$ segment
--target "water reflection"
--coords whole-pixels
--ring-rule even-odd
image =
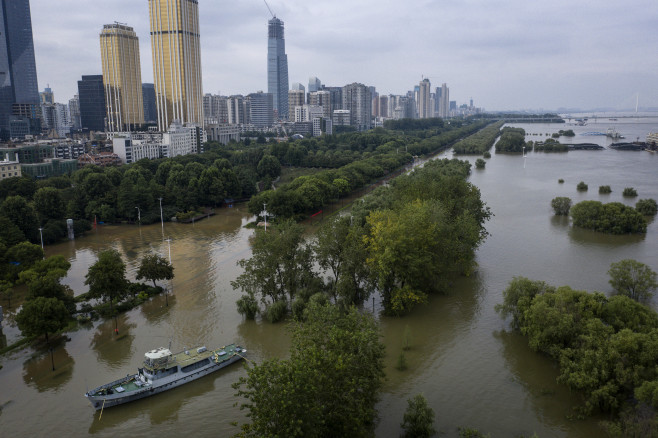
[[[565,418],[570,418],[574,416],[574,409],[578,399],[563,385],[557,383],[558,370],[555,364],[545,356],[532,351],[527,344],[527,339],[518,333],[507,331],[495,331],[492,336],[502,345],[502,354],[506,363],[506,368],[513,374],[513,379],[508,382],[509,388],[500,389],[504,393],[510,394],[518,384],[522,386],[526,401],[525,405],[529,405],[539,418],[549,427],[555,429],[563,429],[565,425]],[[594,417],[587,420],[575,420],[569,423],[568,436],[578,437],[585,436],[600,436],[605,435],[598,425],[599,418]],[[531,430],[517,430],[514,436],[529,436],[535,431]]]
[[[238,338],[236,342],[244,346],[248,351],[250,360],[259,364],[263,359],[278,358],[288,358],[291,342],[290,337],[286,334],[287,328],[284,323],[273,324],[263,321],[244,320],[237,327]],[[251,343],[246,340],[253,340]]]
[[[634,245],[643,242],[646,238],[646,234],[633,234],[615,235],[603,233],[572,226],[569,231],[569,236],[572,242],[589,247],[595,247],[607,249],[612,249],[625,246]]]
[[[555,215],[551,217],[551,225],[555,228],[562,229],[568,227],[570,224],[570,220],[568,216],[556,215]]]
[[[134,323],[129,323],[126,313],[118,316],[118,325],[119,335],[115,335],[115,319],[109,319],[101,323],[97,328],[96,332],[93,336],[91,343],[91,347],[96,353],[98,360],[112,366],[113,368],[117,368],[128,363],[133,356],[134,350],[132,346],[135,336],[131,331],[138,326]]]
[[[161,323],[169,314],[169,309],[175,306],[177,300],[175,293],[167,292],[167,295],[164,293],[154,296],[150,299],[139,306],[141,313],[146,320],[153,325]]]
[[[52,359],[50,350],[40,350],[23,364],[23,381],[29,386],[36,388],[38,392],[57,391],[71,380],[73,373],[75,362],[64,347],[67,339],[63,338],[53,344]],[[55,371],[52,370],[54,361]]]

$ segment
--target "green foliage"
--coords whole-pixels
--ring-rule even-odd
[[[577,188],[578,191],[588,191],[588,185],[584,182],[582,181],[578,183]]]
[[[653,199],[642,199],[637,202],[635,207],[638,212],[645,216],[655,216],[658,212],[658,203]]]
[[[247,409],[250,423],[243,425],[238,437],[266,437],[283,436],[291,438],[331,436],[368,437],[373,436],[376,419],[376,404],[384,376],[384,349],[376,323],[371,316],[352,309],[346,314],[333,305],[321,306],[309,304],[306,322],[291,324],[292,340],[290,358],[286,360],[273,359],[247,369],[247,376],[241,378],[234,386],[238,391],[237,395],[246,399],[240,409]]]
[[[174,278],[174,268],[165,258],[157,254],[147,254],[142,260],[138,269],[136,279],[139,280],[143,278],[153,282],[154,287],[156,287],[156,280],[170,280]]]
[[[478,430],[468,427],[460,427],[458,428],[459,438],[490,438],[490,435],[486,434],[486,435]]]
[[[13,246],[26,240],[25,236],[23,233],[11,220],[4,216],[0,215],[0,240],[4,242],[7,246]]]
[[[257,165],[257,170],[258,174],[262,177],[277,178],[281,173],[281,165],[278,159],[271,155],[264,155]]]
[[[85,285],[89,285],[89,296],[92,298],[101,298],[105,301],[109,301],[111,308],[113,302],[122,300],[128,294],[128,283],[125,277],[126,267],[119,253],[115,250],[107,250],[102,252],[98,256],[98,261],[91,266],[86,276]]]
[[[600,412],[618,414],[635,391],[640,393],[648,400],[652,395],[652,382],[658,379],[658,368],[654,365],[658,359],[658,315],[651,309],[634,302],[626,296],[616,296],[608,299],[602,294],[577,291],[565,286],[557,289],[527,279],[517,278],[504,293],[504,303],[496,308],[503,316],[514,315],[514,327],[528,337],[529,344],[534,350],[545,353],[559,363],[560,369],[558,381],[581,394],[583,402],[579,410],[585,414]]]
[[[70,315],[65,305],[61,301],[56,298],[51,298],[40,297],[26,302],[16,317],[17,324],[24,336],[33,336],[44,335],[48,340],[48,334],[56,332],[62,329],[67,325]]]
[[[623,195],[625,197],[637,197],[638,195],[637,191],[633,188],[631,187],[624,188]]]
[[[558,182],[560,184],[562,184],[566,181],[563,179],[559,179]]]
[[[583,228],[589,229],[600,232],[612,234],[645,233],[647,226],[647,222],[643,215],[633,208],[620,203],[610,203],[606,204],[596,201],[584,201],[575,205],[571,210],[574,225]]]
[[[486,159],[490,159],[491,157],[491,153],[488,151],[484,153],[483,156]]]
[[[608,185],[604,186],[599,186],[599,194],[608,194],[612,193],[612,190],[610,186]]]
[[[32,242],[38,242],[40,238],[39,235],[39,224],[36,212],[32,206],[26,199],[21,196],[8,196],[0,206],[0,214],[8,219],[19,228],[26,238]]]
[[[28,269],[34,265],[39,260],[43,259],[44,255],[43,251],[39,245],[28,243],[30,242],[22,242],[10,248],[7,252],[6,257],[7,261],[12,262],[19,263],[20,270]]]
[[[258,302],[252,294],[244,294],[237,302],[237,308],[239,313],[249,320],[254,320],[256,316],[259,312]]]
[[[408,367],[405,354],[403,350],[398,357],[396,368],[399,371],[405,371]]]
[[[653,295],[654,291],[658,288],[657,275],[649,266],[635,260],[630,259],[626,259],[616,263],[612,263],[608,275],[611,277],[609,282],[617,294],[625,295],[632,299],[641,303],[647,303]]]
[[[484,169],[486,165],[486,163],[483,159],[479,158],[478,158],[475,163],[476,168],[479,169]]]
[[[557,197],[552,200],[551,205],[554,210],[555,215],[568,216],[571,208],[572,202],[571,198],[565,197]]]
[[[404,431],[403,438],[429,438],[438,432],[434,429],[435,413],[428,404],[426,399],[421,393],[412,398],[407,400],[408,405],[403,417],[403,421],[401,425]]]
[[[505,122],[498,122],[485,127],[481,130],[465,139],[458,142],[453,148],[455,154],[477,154],[488,153],[488,151],[493,146],[496,139],[500,134],[500,130],[504,123]]]
[[[313,258],[311,248],[304,242],[303,228],[291,221],[285,221],[279,224],[269,227],[267,232],[263,230],[257,230],[252,240],[252,258],[239,260],[238,265],[245,270],[236,280],[231,282],[232,286],[240,289],[253,297],[259,296],[262,303],[267,305],[286,300],[293,302],[298,292],[308,286],[315,276],[312,269]],[[276,314],[280,313],[280,307],[276,307]]]
[[[267,305],[264,313],[266,320],[271,323],[277,323],[283,321],[288,312],[288,308],[287,303],[285,299],[280,299],[268,305]]]
[[[504,152],[519,153],[523,152],[523,148],[525,145],[525,131],[521,128],[516,128],[506,127],[502,129],[502,133],[500,138],[496,145],[496,152]]]
[[[558,152],[567,152],[570,150],[566,144],[562,144],[557,141],[553,139],[548,139],[543,142],[537,142],[534,146],[534,152],[543,152],[547,153]]]

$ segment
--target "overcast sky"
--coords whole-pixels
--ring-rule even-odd
[[[309,76],[318,76],[325,85],[336,86],[359,82],[374,86],[383,94],[404,94],[424,77],[429,77],[433,88],[446,82],[450,88],[450,98],[462,104],[472,97],[476,105],[491,110],[579,107],[585,109],[600,107],[634,108],[638,92],[641,107],[658,107],[658,0],[450,0],[270,0],[270,6],[285,25],[290,83],[299,82],[307,86]],[[103,25],[117,21],[133,26],[140,40],[143,82],[152,82],[153,74],[150,44],[147,0],[30,0],[40,91],[49,83],[58,102],[66,103],[76,92],[81,74],[101,74],[99,35]],[[266,89],[267,23],[270,15],[262,0],[199,0],[204,93],[243,94]]]

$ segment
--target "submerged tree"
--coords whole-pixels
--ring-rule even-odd
[[[421,393],[407,400],[408,405],[403,418],[403,422],[401,426],[404,430],[403,438],[428,438],[437,433],[434,427],[435,413],[428,404],[426,399]]]
[[[147,254],[142,260],[136,276],[137,280],[145,279],[153,282],[154,287],[156,287],[156,280],[170,280],[174,278],[174,268],[165,258],[157,254]]]
[[[51,298],[40,297],[26,302],[16,317],[19,329],[26,336],[32,336],[45,335],[46,341],[48,341],[48,334],[59,331],[67,325],[70,315],[64,303],[56,298]]]
[[[89,294],[91,298],[101,298],[105,301],[109,301],[111,310],[113,307],[113,302],[121,300],[127,295],[128,287],[128,282],[125,277],[126,267],[119,253],[115,250],[107,250],[100,253],[98,257],[98,261],[90,267],[86,277],[85,284],[89,286]]]
[[[311,303],[306,310],[306,322],[292,325],[292,342],[290,359],[285,360],[273,359],[248,369],[247,376],[240,379],[234,386],[246,401],[240,408],[248,410],[249,424],[243,425],[238,437],[265,437],[284,436],[289,438],[300,437],[371,437],[373,433],[377,413],[375,407],[384,376],[384,349],[376,322],[370,315],[360,313],[354,308],[345,314],[336,306]]]
[[[626,259],[619,262],[611,264],[610,270],[608,272],[610,278],[609,282],[612,286],[617,294],[625,295],[638,302],[645,303],[649,301],[658,286],[657,275],[649,266],[635,260],[630,259]]]

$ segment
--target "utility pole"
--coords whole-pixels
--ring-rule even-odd
[[[162,197],[159,198],[161,216],[162,234],[162,238],[164,241],[164,225],[163,218],[162,201]]]

